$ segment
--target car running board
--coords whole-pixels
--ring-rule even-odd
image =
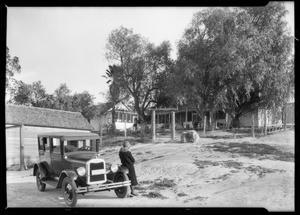
[[[48,179],[50,178],[44,179],[42,179],[42,182],[55,188],[57,188],[58,182],[59,182],[59,178],[57,177],[53,177],[55,178],[52,178]]]

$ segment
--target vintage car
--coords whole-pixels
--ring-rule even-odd
[[[112,165],[108,163],[100,156],[99,149],[99,135],[93,133],[77,132],[50,132],[36,135],[38,139],[39,163],[34,164],[33,174],[36,178],[37,187],[39,191],[45,191],[46,184],[56,188],[61,188],[64,199],[68,206],[75,206],[78,199],[78,194],[83,194],[91,192],[114,190],[116,195],[120,198],[124,198],[130,193],[130,185],[131,183],[127,175],[128,173],[128,169],[121,165]]]

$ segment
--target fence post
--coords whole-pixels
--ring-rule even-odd
[[[255,124],[254,115],[252,115],[252,137],[255,137]]]

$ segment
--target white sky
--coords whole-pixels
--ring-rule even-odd
[[[111,63],[105,59],[105,47],[109,33],[114,29],[123,26],[127,28],[132,28],[134,32],[139,34],[157,45],[166,40],[170,41],[173,50],[172,57],[176,57],[177,46],[176,43],[181,37],[185,29],[191,21],[193,14],[204,7],[150,7],[146,8],[132,7],[115,7],[111,8],[107,7],[103,8],[99,7],[65,7],[61,8],[57,7],[8,7],[7,18],[7,45],[10,50],[10,54],[19,58],[22,69],[21,73],[16,75],[16,78],[23,81],[28,84],[40,80],[42,84],[46,89],[47,93],[52,94],[57,87],[62,83],[66,83],[70,89],[72,94],[76,92],[80,93],[85,90],[96,97],[95,102],[104,102],[104,97],[100,95],[100,92],[105,92],[108,88],[105,78],[101,77]],[[294,2],[286,2],[287,8],[289,12],[287,19],[291,27],[292,33],[294,32]]]

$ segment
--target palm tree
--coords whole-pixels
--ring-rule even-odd
[[[112,65],[109,65],[109,69],[106,70],[106,75],[103,75],[101,76],[107,79],[106,83],[109,85],[109,101],[112,105],[112,128],[111,132],[114,134],[116,128],[115,125],[116,112],[115,109],[116,104],[119,102],[120,92],[120,91],[115,80],[114,81],[114,77],[118,68],[116,65],[110,66]]]

